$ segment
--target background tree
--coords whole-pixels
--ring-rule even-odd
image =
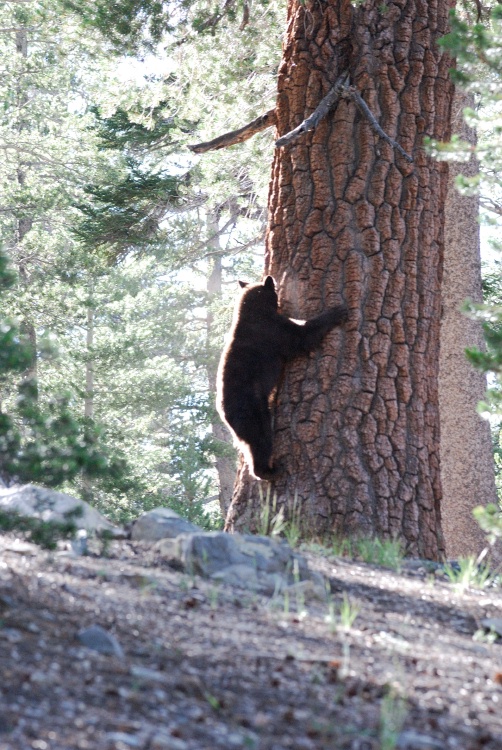
[[[6,360],[1,375],[1,471],[5,481],[37,481],[52,486],[59,486],[82,474],[121,483],[124,473],[124,461],[111,456],[100,430],[73,410],[72,397],[67,387],[57,389],[47,380],[41,383],[39,376],[50,360],[43,334],[49,320],[65,313],[66,301],[55,290],[61,291],[60,274],[65,248],[65,235],[60,223],[75,187],[75,177],[86,162],[85,148],[75,153],[75,114],[69,111],[68,98],[76,97],[77,65],[89,52],[89,48],[72,46],[69,28],[64,29],[56,13],[37,3],[14,3],[3,4],[0,10],[0,46],[2,53],[0,140],[1,151],[0,233],[10,263],[19,273],[11,275],[11,283],[3,285],[0,306]],[[24,371],[19,375],[19,366],[12,362],[11,351],[24,365]]]
[[[439,154],[449,153],[448,158],[461,159],[469,164],[458,165],[457,187],[465,197],[457,199],[464,201],[479,201],[482,209],[481,219],[486,236],[497,236],[493,230],[499,227],[502,214],[501,174],[502,168],[500,130],[500,96],[502,76],[502,60],[500,52],[502,37],[502,12],[498,4],[491,4],[491,13],[474,23],[458,15],[452,16],[452,30],[442,43],[456,54],[459,68],[454,74],[461,88],[466,91],[470,101],[464,112],[471,130],[466,126],[452,145],[438,145]],[[493,373],[488,398],[479,406],[485,417],[489,416],[494,426],[500,417],[500,387],[499,378],[500,346],[500,306],[502,298],[500,291],[500,261],[494,260],[500,251],[500,243],[492,239],[492,258],[485,277],[485,304],[480,304],[481,296],[472,289],[470,310],[473,320],[469,325],[463,317],[463,331],[474,329],[482,321],[486,342],[486,349],[473,337],[469,343],[468,357],[480,371],[477,378],[482,386],[485,373]],[[471,503],[476,500],[482,505],[493,498],[489,483],[492,473],[481,470],[475,487],[471,485]],[[469,135],[475,127],[478,141],[474,143]],[[457,212],[457,222],[462,220],[465,210]],[[471,476],[479,469],[472,468]],[[465,285],[465,272],[461,281]],[[498,463],[498,448],[495,457]],[[471,380],[477,376],[470,374]],[[496,426],[495,435],[500,430]]]
[[[472,515],[473,507],[495,502],[496,494],[490,424],[477,413],[477,405],[484,397],[486,389],[486,376],[469,362],[465,353],[466,348],[483,347],[483,337],[480,322],[466,316],[464,306],[467,300],[479,304],[482,300],[479,224],[479,195],[464,195],[456,188],[455,181],[461,175],[472,178],[479,174],[479,164],[472,153],[468,163],[458,162],[450,163],[448,193],[445,209],[445,251],[442,302],[439,393],[441,428],[441,451],[442,515],[447,557],[452,559],[480,553],[486,545],[485,536]],[[455,97],[453,109],[454,132],[459,138],[475,147],[476,143],[476,132],[464,123],[463,110],[468,106],[472,109],[474,97],[458,91]]]
[[[84,413],[106,423],[110,445],[124,449],[130,461],[129,489],[73,478],[67,489],[82,491],[99,506],[122,520],[153,504],[169,503],[188,516],[217,490],[215,464],[222,449],[228,455],[229,449],[211,437],[212,396],[208,391],[208,373],[217,358],[228,312],[220,297],[206,290],[212,267],[212,242],[221,240],[222,289],[237,274],[253,279],[259,272],[253,256],[240,260],[238,253],[261,244],[263,219],[253,180],[260,173],[258,160],[242,153],[229,160],[225,171],[206,158],[204,170],[179,155],[193,125],[172,115],[182,101],[185,115],[193,110],[201,117],[194,99],[211,102],[213,88],[222,86],[216,74],[194,86],[193,96],[185,96],[207,42],[194,30],[194,43],[186,38],[177,53],[184,78],[172,76],[172,69],[132,83],[109,74],[119,61],[110,57],[112,46],[93,34],[82,34],[74,14],[51,10],[35,0],[22,4],[23,18],[13,18],[13,3],[3,9],[3,28],[14,30],[21,24],[28,34],[25,54],[13,59],[15,34],[6,32],[3,83],[8,110],[0,134],[11,157],[3,162],[5,177],[0,191],[2,234],[13,263],[25,262],[27,278],[3,297],[12,314],[29,315],[37,337],[49,330],[58,342],[60,359],[36,357],[39,400],[46,405],[56,390],[73,391],[68,407],[75,419]],[[253,72],[249,90],[259,102],[263,81],[274,81],[253,32],[246,31],[246,43],[224,73],[229,83],[235,76],[247,79],[252,60],[263,63],[263,73]],[[29,212],[30,228],[19,242],[14,242],[19,212]],[[12,189],[20,157],[27,163],[24,189]],[[17,387],[9,381],[3,385],[3,403],[14,405]],[[24,108],[8,94],[17,87],[27,92],[30,106]],[[215,210],[221,218],[218,236],[207,228],[207,217]],[[215,106],[199,124],[201,132],[217,117]],[[272,13],[264,9],[261,21],[270,30]],[[19,138],[18,118],[23,118],[23,139]],[[208,315],[213,318],[210,340],[207,329]],[[259,146],[249,144],[248,152],[258,154]],[[186,36],[187,26],[179,28],[179,36]],[[190,16],[196,28],[197,9]],[[190,171],[190,183],[183,177]]]

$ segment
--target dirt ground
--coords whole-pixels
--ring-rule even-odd
[[[479,631],[482,618],[502,616],[501,588],[457,592],[450,582],[413,562],[398,573],[374,566],[306,552],[310,567],[330,579],[331,595],[327,600],[300,586],[289,598],[257,596],[248,591],[221,587],[172,569],[144,546],[125,541],[112,543],[108,556],[62,557],[16,541],[9,534],[0,538],[0,750],[112,750],[190,750],[243,749],[430,750],[502,750],[502,646]],[[82,646],[76,636],[80,628],[98,623],[116,638],[125,656],[105,655]],[[358,612],[351,627],[347,621]]]

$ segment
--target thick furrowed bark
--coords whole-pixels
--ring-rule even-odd
[[[452,89],[447,73],[451,62],[434,44],[446,31],[450,2],[395,2],[382,14],[379,0],[354,7],[345,1],[303,5],[290,0],[287,37],[279,75],[277,111],[278,135],[290,131],[309,115],[345,69],[387,134],[415,158],[412,165],[385,141],[378,139],[352,102],[342,101],[317,127],[292,145],[276,151],[270,187],[266,269],[279,283],[281,309],[292,317],[307,318],[344,301],[352,312],[344,330],[329,333],[319,351],[288,366],[278,395],[275,416],[274,458],[283,471],[272,486],[279,505],[297,503],[308,532],[371,535],[401,538],[409,553],[436,559],[443,551],[440,519],[439,428],[437,386],[444,207],[447,167],[432,161],[423,150],[424,135],[448,140]],[[255,528],[259,510],[259,489],[241,466],[227,523],[227,529]]]

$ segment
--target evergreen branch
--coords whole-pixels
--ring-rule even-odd
[[[214,29],[222,18],[223,18],[226,12],[235,4],[235,0],[226,0],[221,11],[217,11],[211,16],[203,22],[199,23],[196,27],[197,32],[200,33],[205,31],[208,29]]]
[[[275,143],[276,147],[282,147],[288,145],[299,137],[303,133],[315,129],[319,123],[328,113],[337,102],[343,94],[346,88],[348,79],[348,73],[344,71],[337,79],[334,85],[311,115],[307,118],[298,126],[278,139]]]
[[[216,150],[230,146],[247,140],[253,136],[258,132],[276,124],[276,114],[274,108],[241,128],[222,135],[210,141],[193,145],[188,147],[192,152],[197,154],[204,153],[210,150]]]

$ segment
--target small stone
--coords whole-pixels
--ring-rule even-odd
[[[396,748],[399,750],[444,750],[444,743],[432,737],[419,733],[412,729],[401,732],[397,740]]]
[[[296,709],[293,713],[295,721],[303,723],[307,722],[312,716],[312,712],[308,710]]]
[[[0,597],[0,610],[4,610],[15,607],[16,603],[14,599],[9,595],[5,594],[1,594]]]
[[[255,714],[253,723],[254,727],[258,729],[263,729],[271,724],[272,718],[269,714],[260,711]]]
[[[0,637],[8,641],[13,644],[18,643],[23,640],[22,633],[18,630],[14,628],[7,628],[9,627],[0,629]]]
[[[135,678],[143,681],[150,682],[164,683],[168,681],[167,674],[145,667],[132,665],[130,671],[131,675]]]
[[[481,621],[481,626],[487,631],[496,633],[497,636],[502,637],[502,618],[492,617],[494,618],[486,618]]]
[[[97,651],[103,654],[114,655],[120,658],[124,658],[124,653],[116,638],[98,625],[93,625],[79,631],[77,635],[78,640],[85,646],[90,649]]]
[[[37,555],[39,548],[34,544],[33,544],[16,539],[8,545],[6,545],[5,550],[8,551],[17,553],[17,554],[33,556]]]
[[[227,744],[232,747],[241,747],[244,743],[244,738],[241,734],[234,732],[227,735],[226,740]]]
[[[41,685],[52,683],[54,683],[55,679],[55,675],[45,673],[40,670],[36,670],[30,674],[30,682]]]
[[[87,544],[88,538],[86,529],[79,529],[76,534],[74,538],[70,541],[72,551],[74,555],[79,556],[87,554],[88,550]]]
[[[151,740],[149,746],[151,750],[185,750],[188,746],[185,741],[162,732],[158,732]]]
[[[110,732],[106,734],[106,738],[109,743],[121,743],[128,747],[140,747],[140,741],[136,735],[134,735],[122,732]]]

